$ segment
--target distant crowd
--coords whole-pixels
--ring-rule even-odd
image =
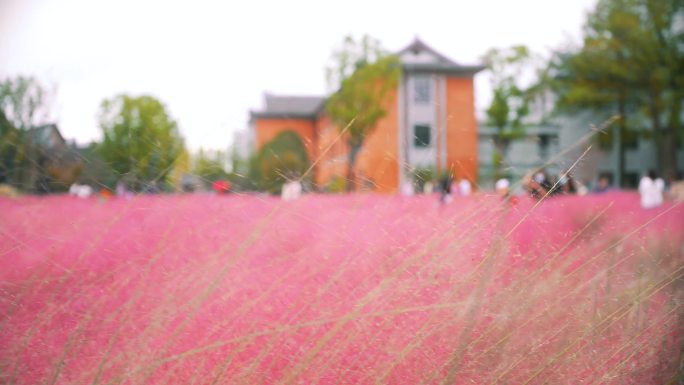
[[[593,188],[591,189],[574,179],[569,172],[561,172],[558,178],[551,178],[543,169],[523,178],[522,182],[525,190],[533,199],[538,200],[558,195],[573,195],[602,194],[616,189],[611,186],[610,178],[605,175],[600,176]],[[680,202],[684,201],[684,181],[681,177],[677,178],[671,178],[667,183],[652,169],[640,179],[638,187],[641,205],[645,209],[654,208],[663,204],[665,200]],[[509,181],[501,178],[495,185],[497,193],[505,197],[510,197]]]
[[[610,177],[602,174],[591,188],[575,179],[570,172],[564,171],[554,178],[543,169],[524,176],[518,189],[514,189],[510,180],[505,178],[497,179],[494,185],[495,192],[505,200],[514,203],[518,202],[520,195],[527,195],[536,201],[561,195],[577,195],[602,194],[619,189],[612,187]],[[651,171],[641,178],[638,187],[641,205],[645,209],[661,206],[666,200],[677,202],[684,202],[684,180],[680,178],[672,178],[667,182],[660,178],[655,171]],[[473,191],[473,187],[470,181],[466,179],[455,180],[452,175],[445,175],[436,182],[428,181],[424,183],[421,190],[422,194],[431,194],[436,191],[439,193],[439,203],[443,205],[451,203],[455,197],[463,197],[471,195]],[[402,187],[401,195],[409,196],[414,194],[414,185],[407,181]]]
[[[510,179],[502,178],[495,181],[494,187],[497,194],[507,201],[516,203],[521,195],[527,195],[533,199],[540,200],[560,195],[574,195],[603,194],[617,189],[612,187],[610,178],[605,175],[600,176],[591,188],[576,180],[570,172],[563,171],[556,177],[551,176],[543,169],[522,177],[521,184],[514,189]],[[660,206],[666,201],[684,202],[684,181],[681,177],[677,178],[669,178],[667,182],[654,171],[650,171],[639,180],[638,189],[642,208],[648,209]],[[475,189],[469,180],[465,179],[456,180],[452,175],[446,175],[435,181],[426,181],[419,187],[412,182],[408,181],[402,185],[400,193],[404,196],[411,196],[418,190],[424,194],[432,194],[437,193],[440,205],[445,205],[451,203],[455,197],[466,197],[472,195]],[[82,198],[98,195],[102,198],[108,198],[113,196],[124,197],[130,197],[134,195],[123,182],[119,182],[113,192],[105,188],[97,190],[87,184],[73,184],[68,191],[70,195]],[[292,201],[300,198],[304,190],[302,183],[296,179],[285,182],[281,189],[280,196],[283,201]],[[226,194],[230,192],[232,187],[229,181],[219,180],[212,183],[212,189],[215,194]],[[159,187],[154,185],[145,189],[142,193],[160,193]],[[0,195],[13,195],[4,193],[0,190]],[[194,190],[183,190],[190,192]]]

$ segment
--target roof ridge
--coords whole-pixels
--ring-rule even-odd
[[[409,51],[418,51],[423,50],[428,52],[434,55],[439,59],[450,64],[455,65],[459,65],[458,63],[445,55],[439,52],[424,42],[416,35],[413,41],[408,45],[396,53],[400,55]]]

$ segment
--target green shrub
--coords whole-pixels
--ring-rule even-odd
[[[254,177],[258,189],[272,193],[279,193],[284,183],[289,179],[294,179],[301,178],[310,167],[310,162],[304,145],[298,134],[290,130],[279,133],[272,141],[267,143],[261,148],[255,161],[252,165],[250,174]]]
[[[347,183],[346,184],[346,179],[340,176],[334,176],[328,183],[326,186],[326,191],[332,193],[342,193],[346,191]]]
[[[432,168],[420,168],[418,169],[414,169],[411,175],[412,175],[413,183],[415,187],[417,192],[424,192],[424,187],[426,183],[435,179],[435,170]]]

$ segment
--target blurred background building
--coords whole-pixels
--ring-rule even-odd
[[[452,171],[457,177],[476,181],[478,171],[477,124],[475,114],[473,76],[485,68],[480,65],[462,65],[444,56],[421,41],[417,39],[397,53],[403,70],[397,89],[386,99],[386,113],[366,140],[355,167],[359,188],[381,192],[398,192],[401,184],[410,179],[414,170],[429,168],[439,172]],[[254,149],[258,150],[283,131],[292,131],[301,137],[310,159],[317,159],[313,178],[318,186],[324,186],[334,179],[345,176],[348,150],[345,141],[339,138],[339,128],[334,125],[325,113],[325,97],[297,96],[280,96],[265,94],[263,109],[250,112],[250,135],[254,135]]]

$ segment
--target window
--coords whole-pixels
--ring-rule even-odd
[[[414,125],[414,147],[429,147],[431,143],[431,130],[430,126],[426,125]]]
[[[538,136],[539,154],[540,158],[544,160],[548,157],[549,153],[549,149],[551,140],[551,135],[545,134],[541,134]]]
[[[430,103],[431,99],[431,85],[430,78],[426,76],[414,77],[414,102],[417,104],[421,104]]]

